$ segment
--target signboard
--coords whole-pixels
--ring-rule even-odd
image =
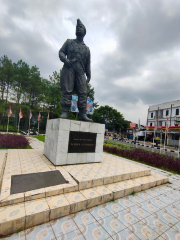
[[[72,95],[71,107],[71,111],[74,112],[78,113],[79,112],[78,107],[78,103],[77,105],[78,100],[78,96],[74,95]],[[93,100],[88,98],[87,99],[87,109],[86,107],[87,111],[86,114],[92,115],[93,113]]]
[[[95,152],[96,143],[96,139],[97,133],[83,132],[74,131],[70,131],[69,138],[68,154],[69,153],[86,153]]]
[[[105,136],[105,139],[110,140],[114,139],[113,138],[109,136]]]
[[[74,112],[79,112],[77,105],[78,100],[78,96],[74,95],[72,95],[71,107],[71,111]]]
[[[89,98],[87,98],[87,110],[86,114],[92,115],[93,113],[93,100]]]
[[[136,128],[136,123],[130,123],[130,128]]]

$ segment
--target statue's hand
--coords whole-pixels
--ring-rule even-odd
[[[66,58],[66,61],[65,59],[64,63],[66,67],[71,68],[72,66],[72,64],[70,60]]]
[[[87,83],[91,82],[90,81],[90,78],[87,78]]]

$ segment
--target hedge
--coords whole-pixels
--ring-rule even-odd
[[[111,147],[104,145],[103,148],[104,151],[120,156],[126,158],[133,160],[150,165],[154,167],[163,168],[164,170],[176,172],[176,173],[180,174],[180,158],[175,158],[170,156],[159,154],[160,153],[151,152],[136,148],[134,149],[129,150],[127,149],[119,149],[116,147]]]

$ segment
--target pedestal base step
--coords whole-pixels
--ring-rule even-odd
[[[0,191],[1,189],[1,188],[3,177],[5,167],[6,161],[6,155],[8,155],[4,152],[3,151],[0,155]]]
[[[89,164],[83,165],[69,166],[63,167],[75,180],[78,184],[78,190],[81,190],[90,188],[98,186],[106,185],[112,183],[116,183],[122,181],[124,181],[130,179],[135,179],[139,177],[149,176],[151,174],[151,170],[147,168],[135,165],[136,164],[126,163],[121,160],[120,162],[115,165],[115,161],[116,159],[114,158],[111,163],[112,165],[107,164],[104,162],[100,164]]]
[[[128,195],[132,193],[138,192],[146,189],[160,185],[168,182],[168,178],[157,174],[153,174],[150,176],[140,177],[133,180],[128,180],[96,187],[68,193],[58,195],[34,200],[2,207],[0,207],[0,235],[6,235],[11,234],[20,230],[26,229],[49,221],[55,219],[83,210],[111,201],[111,200],[120,198]]]

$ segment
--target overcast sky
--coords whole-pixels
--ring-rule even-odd
[[[38,65],[42,77],[48,78],[55,71],[59,71],[63,66],[58,57],[58,51],[67,38],[71,39],[75,37],[75,29],[77,17],[86,25],[87,33],[84,39],[85,44],[90,48],[91,54],[91,64],[92,76],[91,83],[95,90],[95,100],[100,105],[108,105],[116,109],[121,112],[126,120],[137,122],[140,117],[141,124],[146,124],[147,113],[149,105],[156,104],[179,99],[180,85],[180,0],[174,0],[107,0],[5,0],[0,0],[0,56],[6,55],[15,62],[21,59],[31,65]]]

